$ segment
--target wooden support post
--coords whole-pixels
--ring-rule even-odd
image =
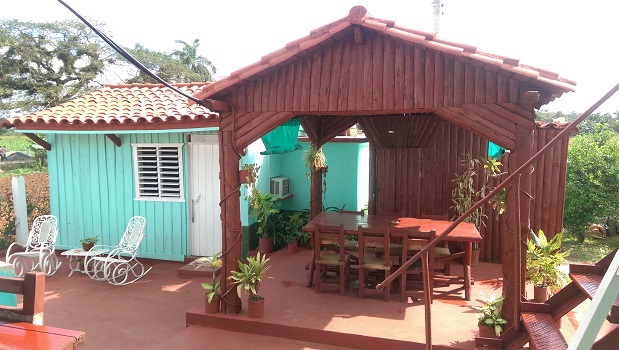
[[[31,139],[31,140],[39,145],[48,151],[51,151],[51,145],[47,142],[39,137],[33,133],[24,133],[25,136]]]
[[[119,137],[117,135],[113,134],[105,134],[106,137],[114,143],[117,147],[121,147],[121,141]]]
[[[310,215],[312,219],[318,215],[322,210],[323,203],[322,202],[322,178],[324,169],[320,168],[321,169],[312,169],[311,175],[310,192]],[[318,149],[321,150],[321,147]],[[319,146],[313,145],[317,147]]]
[[[236,288],[232,285],[232,281],[227,278],[231,275],[231,271],[238,269],[237,261],[241,260],[241,232],[239,191],[240,183],[238,172],[240,159],[233,146],[234,142],[234,135],[232,131],[223,131],[219,130],[220,176],[220,199],[222,230],[222,238],[223,266],[221,280],[222,290],[227,293],[222,305],[223,313],[239,313],[241,309],[241,301],[236,292]]]
[[[520,178],[520,195],[522,199],[519,206],[516,199],[517,185],[509,186],[507,216],[508,236],[511,240],[505,255],[503,262],[505,266],[519,266],[520,274],[516,274],[514,269],[504,269],[504,278],[503,293],[505,297],[504,306],[502,310],[504,318],[509,321],[507,327],[511,327],[518,321],[519,315],[513,314],[521,301],[521,297],[525,292],[525,283],[524,279],[525,273],[526,249],[521,249],[517,252],[514,247],[525,242],[529,234],[530,214],[532,179],[532,167],[524,172]],[[534,155],[534,131],[520,126],[516,126],[516,146],[510,155],[509,172],[513,173]]]

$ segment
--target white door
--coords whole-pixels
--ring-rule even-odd
[[[217,134],[192,135],[189,144],[189,171],[188,180],[190,184],[190,200],[189,206],[190,224],[190,254],[194,256],[211,256],[221,251],[222,247],[222,239],[219,202],[220,198],[219,163],[219,146]]]

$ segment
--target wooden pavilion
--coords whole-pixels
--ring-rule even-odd
[[[519,60],[478,51],[475,47],[446,41],[432,34],[397,26],[395,21],[371,17],[363,6],[351,8],[348,16],[319,28],[278,50],[262,57],[260,61],[234,72],[230,76],[207,86],[194,97],[207,101],[211,109],[220,113],[221,214],[223,230],[224,272],[225,289],[230,287],[227,277],[241,257],[239,189],[239,161],[243,149],[266,133],[293,117],[301,116],[302,124],[313,145],[320,147],[344,130],[359,122],[370,143],[370,213],[404,212],[408,215],[451,213],[451,177],[457,172],[462,154],[468,152],[475,158],[486,156],[488,140],[510,151],[509,156],[502,159],[505,171],[511,172],[527,161],[557,133],[561,126],[536,124],[533,110],[574,89],[575,83],[548,71],[520,64]],[[516,256],[513,247],[525,241],[531,227],[553,233],[560,232],[563,210],[567,141],[558,144],[519,181],[523,199],[517,208],[514,200],[509,202],[507,213],[498,220],[489,205],[487,225],[484,229],[484,258],[524,269],[524,255]],[[506,305],[517,303],[524,290],[514,290],[514,280],[524,275],[505,268]],[[311,216],[317,215],[322,207],[321,199],[320,172],[312,174]],[[240,301],[235,293],[229,293],[226,313],[239,311]],[[509,306],[503,314],[513,321]],[[515,192],[511,186],[508,198],[513,198]]]

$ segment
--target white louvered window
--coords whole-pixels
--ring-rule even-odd
[[[136,199],[141,200],[164,201],[184,201],[182,157],[182,148],[183,144],[178,143],[164,144],[133,144],[135,181],[136,185]]]

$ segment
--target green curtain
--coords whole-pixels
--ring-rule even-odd
[[[281,154],[303,149],[302,147],[298,142],[298,134],[300,127],[300,119],[296,117],[282,124],[262,137],[262,141],[267,151],[261,152],[259,153],[263,155],[274,154]]]
[[[498,145],[497,145],[492,142],[489,142],[488,147],[488,156],[498,160],[500,157],[504,155],[505,151],[506,150]]]

